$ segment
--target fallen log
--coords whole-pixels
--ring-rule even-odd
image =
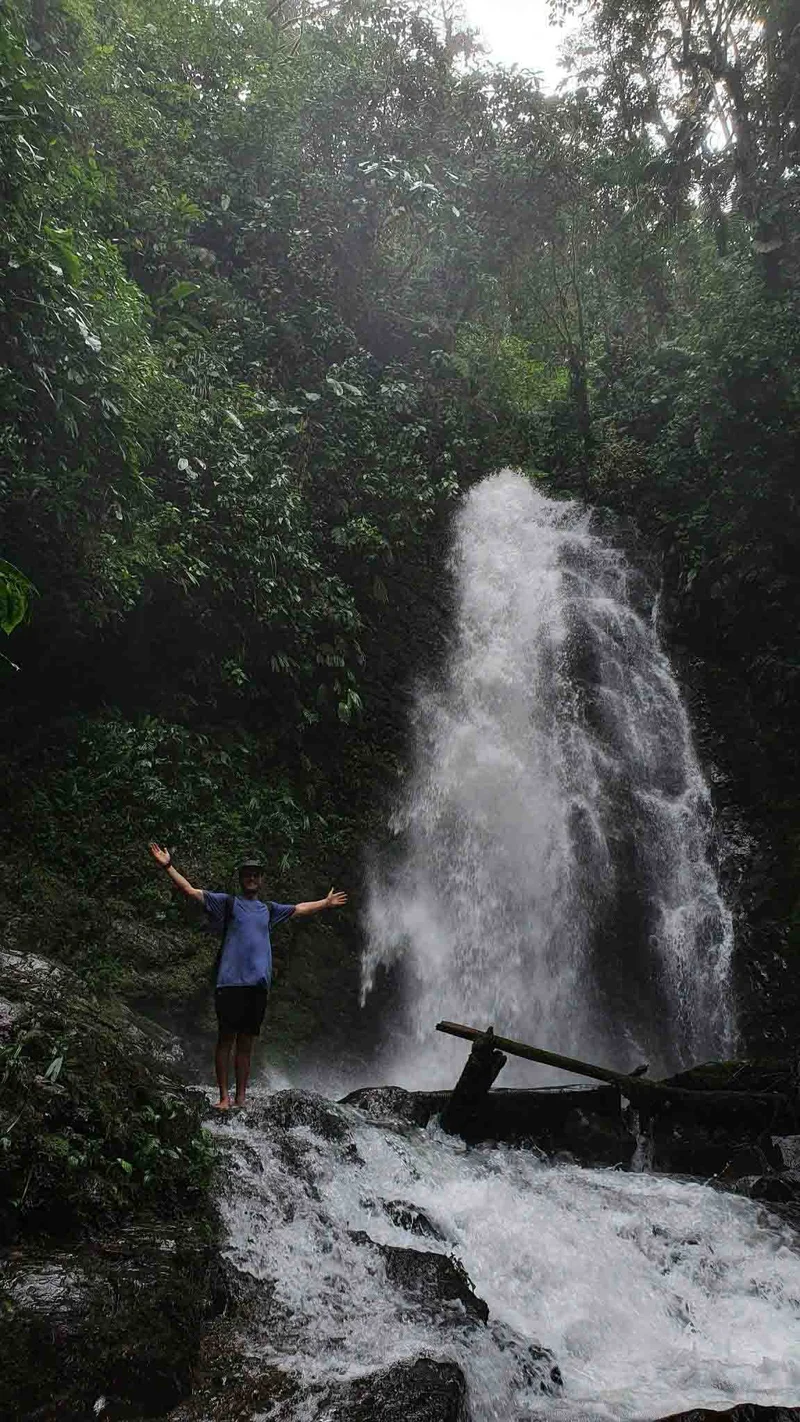
[[[741,1114],[746,1112],[763,1113],[765,1130],[779,1121],[795,1121],[797,1113],[794,1103],[781,1093],[726,1090],[694,1090],[658,1082],[641,1075],[633,1076],[542,1049],[514,1040],[496,1036],[491,1032],[491,1046],[495,1050],[613,1085],[637,1108],[655,1110],[660,1107],[681,1106],[693,1111]],[[437,1024],[436,1030],[474,1043],[486,1038],[486,1030],[444,1021]]]

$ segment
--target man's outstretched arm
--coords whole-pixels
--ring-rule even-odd
[[[186,896],[203,903],[204,896],[203,890],[193,887],[184,876],[179,873],[172,864],[170,852],[154,842],[150,842],[149,847],[151,853],[156,862],[166,869],[168,875],[172,881]]]
[[[341,891],[335,891],[332,887],[324,899],[299,903],[295,907],[294,916],[308,916],[327,909],[343,906],[347,901],[347,894]]]

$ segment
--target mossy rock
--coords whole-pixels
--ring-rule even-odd
[[[208,1134],[201,1127],[204,1099],[187,1093],[179,1080],[180,1046],[168,1033],[130,1012],[123,1004],[94,994],[81,979],[62,966],[37,955],[0,950],[0,994],[7,1006],[0,1044],[0,1243],[37,1237],[71,1241],[141,1217],[195,1219],[205,1215],[214,1157]]]
[[[691,1090],[718,1090],[752,1092],[770,1092],[787,1093],[793,1090],[792,1064],[786,1060],[766,1058],[723,1061],[704,1063],[669,1078],[667,1084]]]
[[[0,1380],[0,1416],[67,1422],[97,1415],[98,1398],[107,1417],[163,1415],[189,1392],[206,1316],[216,1307],[216,1222],[209,1195],[215,1156],[202,1123],[207,1103],[180,1083],[181,1045],[160,1027],[130,1012],[122,1003],[95,993],[72,971],[39,955],[5,950],[0,951],[0,1190],[0,1310],[5,1348]]]

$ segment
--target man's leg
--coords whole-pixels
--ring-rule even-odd
[[[215,1052],[215,1066],[216,1078],[219,1089],[220,1099],[217,1105],[218,1109],[228,1109],[230,1105],[228,1090],[228,1078],[231,1052],[236,1034],[232,1032],[220,1029]]]
[[[242,1106],[245,1102],[246,1091],[250,1073],[251,1058],[253,1039],[253,1035],[239,1032],[236,1036],[235,1063],[236,1092],[235,1105]]]

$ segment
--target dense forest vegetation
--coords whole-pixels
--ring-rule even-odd
[[[571,31],[566,85],[545,96],[534,75],[484,64],[455,9],[395,0],[252,4],[250,0],[5,0],[0,38],[0,363],[0,601],[4,771],[10,804],[0,881],[7,941],[52,953],[130,997],[198,1007],[210,951],[171,902],[143,852],[148,836],[164,837],[184,870],[221,887],[239,850],[257,845],[271,855],[279,898],[325,890],[334,874],[352,884],[401,762],[405,698],[415,672],[437,652],[444,592],[436,593],[442,531],[458,491],[503,463],[536,471],[549,485],[630,516],[664,556],[666,633],[691,688],[725,804],[738,806],[763,853],[746,884],[749,960],[762,998],[749,1031],[784,1036],[800,996],[800,825],[798,459],[800,428],[800,0],[773,0],[757,11],[744,0],[597,0]],[[286,1053],[346,1026],[355,978],[356,924],[301,930],[288,963],[275,1026]]]

